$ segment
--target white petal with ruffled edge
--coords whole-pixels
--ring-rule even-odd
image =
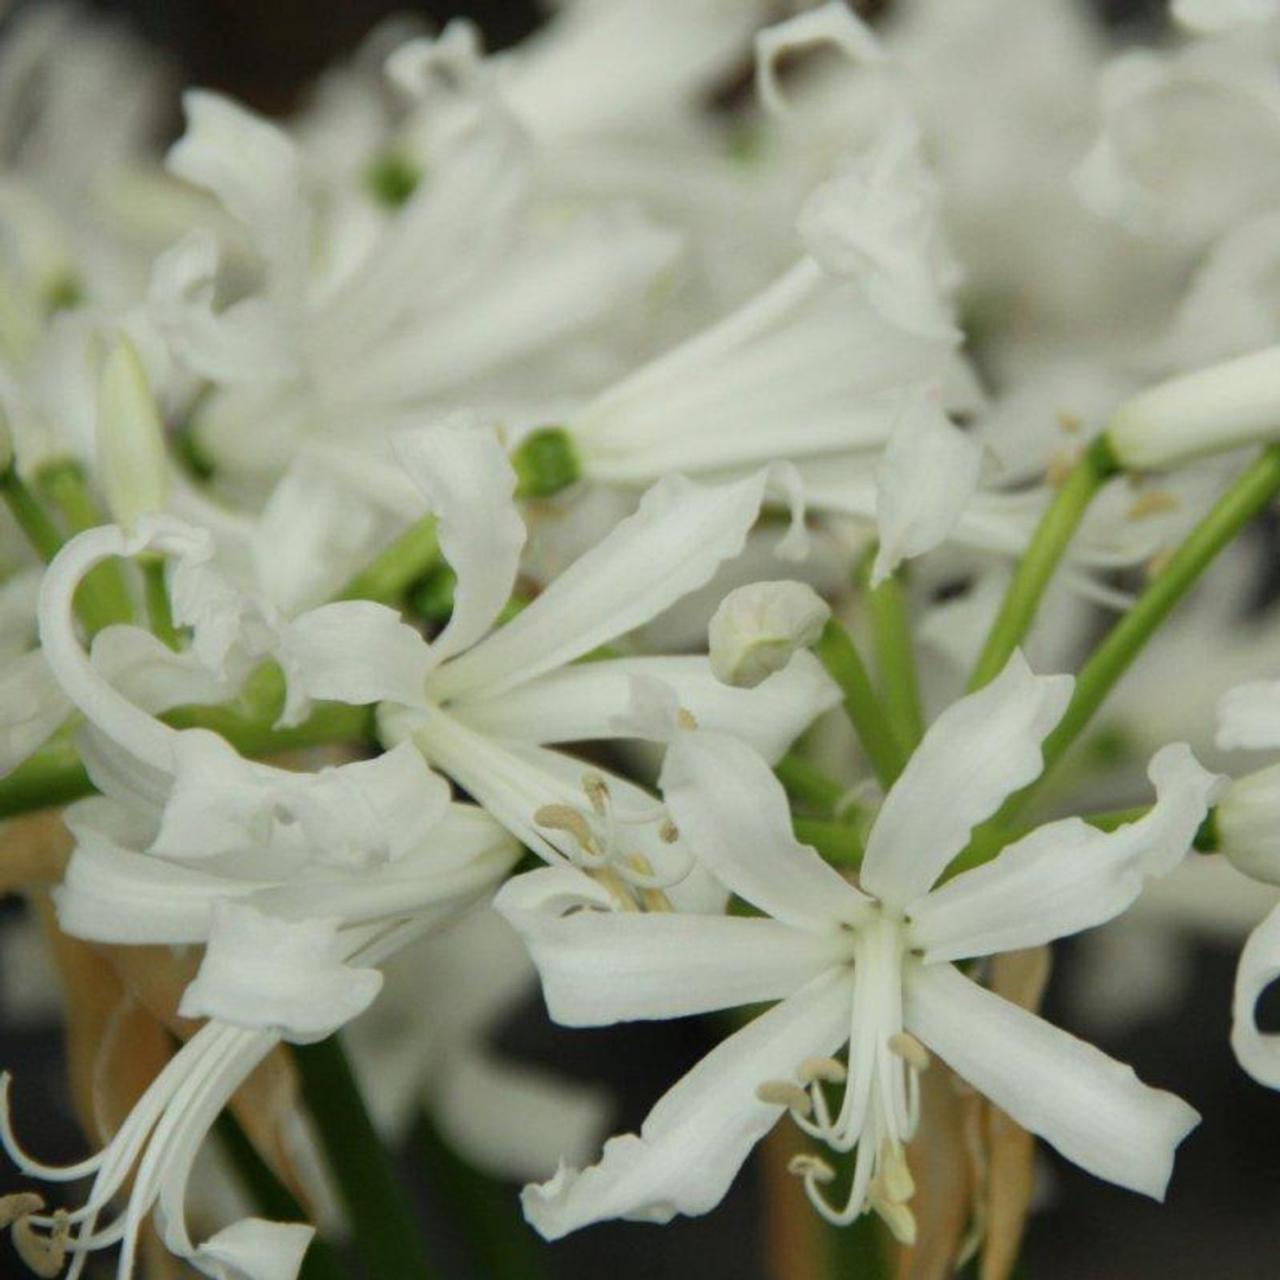
[[[860,918],[870,902],[810,848],[797,841],[792,831],[790,810],[783,788],[760,757],[746,745],[726,736],[698,731],[679,735],[668,751],[659,783],[678,828],[704,866],[734,892],[778,920],[799,928],[838,934],[842,926]]]
[[[522,1199],[526,1217],[545,1238],[553,1240],[590,1223],[612,1218],[664,1223],[678,1214],[705,1214],[719,1203],[751,1150],[785,1111],[782,1106],[760,1101],[755,1090],[766,1081],[790,1078],[802,1060],[831,1055],[847,1038],[853,985],[850,975],[832,974],[820,977],[721,1043],[658,1101],[638,1134],[624,1134],[606,1143],[601,1161],[582,1172],[563,1165],[550,1182],[525,1188]]]
[[[1164,875],[1180,862],[1225,780],[1204,770],[1184,744],[1165,746],[1152,760],[1149,774],[1158,794],[1154,808],[1142,818],[1105,834],[1075,817],[1047,824],[1004,849],[996,859],[961,875],[909,906],[911,944],[931,962],[980,956],[1038,945],[1099,925],[1127,910],[1141,892],[1147,876]]]
[[[951,965],[908,965],[905,986],[905,1017],[907,1028],[948,1063],[954,1071],[1024,1128],[1041,1137],[1084,1170],[1117,1184],[1161,1200],[1171,1175],[1176,1147],[1199,1122],[1199,1114],[1175,1095],[1144,1085],[1128,1066],[970,981]]]
[[[526,534],[513,498],[516,476],[493,429],[469,413],[460,413],[421,430],[399,433],[393,438],[397,456],[438,520],[438,535],[442,552],[456,576],[453,609],[448,623],[431,648],[437,663],[474,646],[485,635],[512,593]]]
[[[1257,1025],[1256,1004],[1263,991],[1280,976],[1280,908],[1274,908],[1250,935],[1241,953],[1234,988],[1232,1010],[1231,1046],[1242,1068],[1260,1083],[1274,1089],[1280,1087],[1280,1035],[1262,1032]]]
[[[927,891],[948,863],[967,843],[973,826],[990,816],[1006,797],[1038,776],[1043,767],[1041,742],[1065,712],[1074,684],[1071,676],[1036,676],[1018,650],[1014,652],[1000,675],[987,686],[951,705],[931,726],[887,796],[869,836],[860,878],[864,889],[893,906],[904,907]]]
[[[264,914],[247,905],[223,901],[213,906],[211,931],[201,968],[184,993],[178,1011],[182,1017],[210,1017],[238,1027],[272,1031],[295,1043],[311,1043],[324,1038],[369,1006],[383,983],[378,970],[353,968],[344,962],[342,942],[331,920],[286,921]]]
[[[521,935],[540,974],[548,1010],[555,1021],[566,1026],[596,1026],[631,1020],[679,1017],[785,997],[827,969],[853,957],[851,940],[835,931],[811,932],[767,919],[661,913],[648,914],[585,910],[565,913],[537,882],[539,877],[560,877],[559,869],[549,868],[510,880],[498,894],[493,905]]]
[[[764,494],[765,475],[761,473],[730,484],[703,486],[676,475],[661,480],[645,493],[635,514],[620,522],[603,541],[580,557],[520,614],[476,646],[435,671],[430,682],[432,695],[445,700],[475,692],[496,694],[564,665],[648,621],[678,599],[705,584],[724,561],[739,553],[757,517]]]

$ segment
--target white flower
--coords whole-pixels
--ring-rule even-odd
[[[560,743],[627,736],[617,725],[630,706],[633,682],[643,676],[667,684],[698,722],[742,736],[773,760],[816,715],[839,699],[835,687],[812,656],[803,654],[754,691],[728,689],[716,680],[705,657],[611,657],[584,663],[575,661],[631,632],[710,579],[720,565],[740,551],[764,498],[764,474],[717,486],[702,486],[672,475],[645,494],[637,511],[565,570],[530,604],[504,625],[493,627],[515,584],[524,531],[512,499],[514,475],[495,435],[467,418],[400,435],[395,447],[437,517],[442,551],[458,579],[450,622],[430,645],[393,610],[367,602],[342,602],[314,609],[286,625],[281,650],[287,668],[308,696],[357,703],[381,702],[383,733],[395,742],[411,738],[428,760],[458,783],[535,852],[551,861],[610,861],[621,849],[668,876],[690,864],[660,833],[663,814],[642,789],[549,748]]]
[[[553,1018],[570,1026],[673,1017],[766,1000],[781,1002],[719,1046],[659,1101],[639,1134],[611,1139],[599,1164],[580,1173],[563,1166],[552,1182],[525,1190],[526,1215],[549,1239],[611,1216],[657,1221],[709,1211],[720,1199],[753,1145],[788,1108],[801,1129],[839,1153],[857,1148],[852,1185],[843,1205],[831,1203],[823,1189],[833,1171],[817,1157],[796,1164],[814,1206],[833,1222],[848,1223],[868,1206],[882,1215],[900,1240],[912,1239],[911,1180],[902,1151],[918,1120],[917,1075],[931,1050],[1018,1122],[1100,1177],[1156,1197],[1163,1195],[1176,1146],[1199,1118],[1181,1099],[1141,1084],[1130,1069],[985,990],[953,963],[1050,941],[1112,919],[1137,898],[1145,876],[1167,872],[1184,854],[1218,785],[1182,747],[1168,747],[1151,762],[1158,801],[1148,817],[1106,835],[1073,818],[1050,823],[1011,844],[996,860],[935,886],[976,825],[1041,770],[1040,741],[1063,713],[1071,690],[1070,677],[1035,677],[1016,654],[1000,678],[940,715],[884,802],[868,840],[858,889],[795,839],[783,791],[754,755],[717,734],[683,734],[671,749],[663,774],[665,801],[705,865],[765,919],[564,910],[570,906],[608,907],[607,895],[587,889],[581,877],[551,868],[521,876],[503,886],[496,903],[529,944]],[[823,1082],[843,1086],[833,1111]],[[848,1061],[833,1057],[848,1043]]]
[[[1256,1006],[1261,995],[1280,975],[1280,907],[1275,907],[1250,935],[1241,953],[1237,970],[1232,1010],[1231,1046],[1241,1066],[1258,1082],[1271,1088],[1280,1088],[1280,1039],[1273,1033],[1262,1032],[1258,1027]]]
[[[1195,33],[1216,33],[1268,22],[1280,16],[1280,4],[1275,0],[1172,0],[1171,13],[1175,20]]]
[[[708,624],[711,669],[719,680],[729,685],[751,688],[756,686],[773,673],[784,668],[796,652],[815,643],[830,616],[830,608],[810,586],[799,582],[787,580],[748,584],[726,595]]]

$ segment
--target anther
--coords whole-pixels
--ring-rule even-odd
[[[910,1246],[915,1243],[917,1235],[917,1226],[914,1215],[908,1206],[900,1202],[885,1200],[871,1190],[868,1195],[868,1203],[886,1225],[896,1241],[905,1246]]]
[[[908,1163],[900,1147],[886,1140],[881,1146],[879,1153],[877,1180],[881,1193],[887,1200],[898,1203],[905,1203],[911,1199],[915,1191],[915,1183]]]
[[[21,1218],[13,1225],[11,1236],[14,1247],[21,1260],[32,1273],[43,1280],[54,1280],[62,1271],[66,1258],[66,1244],[69,1228],[65,1211],[59,1210],[55,1217],[55,1226],[48,1236],[38,1233],[29,1216]]]
[[[584,852],[591,854],[598,854],[599,850],[597,842],[585,817],[570,805],[562,804],[543,805],[535,811],[533,818],[536,825],[551,830],[562,830],[569,834]]]
[[[698,722],[693,713],[686,708],[680,706],[676,713],[676,721],[679,727],[686,730],[694,730],[698,728]]]
[[[1173,547],[1166,547],[1150,558],[1144,566],[1144,574],[1147,579],[1151,580],[1159,576],[1167,566],[1173,555]]]
[[[18,1192],[0,1197],[0,1230],[7,1228],[13,1223],[34,1213],[40,1212],[44,1207],[44,1199],[35,1192]]]
[[[819,1081],[836,1084],[844,1082],[847,1078],[847,1068],[835,1058],[826,1057],[824,1058],[811,1058],[803,1061],[798,1069],[797,1076],[802,1085],[807,1085]]]
[[[819,1183],[829,1183],[835,1179],[835,1170],[822,1158],[812,1154],[802,1153],[792,1156],[787,1165],[788,1173],[794,1176],[810,1179]]]
[[[1083,455],[1083,451],[1077,444],[1058,451],[1050,460],[1045,472],[1045,481],[1050,487],[1055,487],[1061,483],[1077,464]]]
[[[1056,422],[1059,429],[1065,434],[1074,436],[1079,434],[1084,426],[1082,420],[1077,414],[1062,409],[1056,413]]]
[[[756,1098],[767,1105],[780,1105],[807,1117],[812,1110],[812,1101],[808,1093],[798,1085],[788,1081],[766,1081],[756,1088]]]
[[[589,773],[582,776],[582,786],[592,808],[598,816],[603,817],[607,815],[610,794],[606,781],[599,774]]]
[[[1178,496],[1167,490],[1154,489],[1143,492],[1131,505],[1125,516],[1131,520],[1139,520],[1176,509],[1181,505]]]
[[[910,1066],[921,1072],[927,1070],[931,1061],[929,1053],[921,1042],[908,1032],[898,1031],[888,1038],[887,1046],[890,1051],[901,1058]]]
[[[661,841],[668,844],[675,843],[679,838],[679,832],[677,826],[669,817],[665,817],[661,822],[658,828],[658,835]]]

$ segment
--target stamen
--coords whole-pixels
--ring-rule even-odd
[[[694,730],[698,728],[698,722],[693,713],[686,708],[680,706],[676,713],[676,721],[679,727],[686,730]]]
[[[19,1192],[0,1197],[0,1230],[7,1228],[12,1224],[32,1214],[40,1212],[44,1207],[44,1199],[34,1192]]]
[[[914,1245],[917,1237],[917,1226],[914,1215],[908,1206],[902,1203],[883,1199],[872,1188],[868,1195],[868,1204],[886,1225],[896,1241],[905,1246]]]
[[[1171,491],[1155,489],[1144,492],[1133,502],[1126,513],[1126,517],[1131,520],[1138,520],[1177,509],[1180,505],[1180,499]]]
[[[546,829],[563,831],[571,836],[583,852],[595,856],[600,856],[599,845],[584,815],[570,805],[564,804],[543,805],[535,811],[533,817],[535,824]]]
[[[1083,427],[1082,419],[1075,413],[1061,409],[1056,415],[1056,422],[1059,429],[1065,434],[1074,436],[1079,434]]]
[[[909,1165],[900,1146],[886,1140],[880,1145],[877,1181],[884,1197],[892,1202],[905,1203],[911,1199],[915,1191],[915,1184]]]
[[[1051,487],[1055,487],[1061,483],[1076,465],[1084,454],[1080,446],[1074,445],[1057,452],[1050,460],[1045,472],[1045,482]]]
[[[668,844],[675,843],[679,838],[679,833],[678,829],[672,820],[668,817],[662,820],[658,829],[658,833],[659,839]]]
[[[28,1269],[43,1280],[54,1280],[62,1270],[66,1259],[69,1225],[64,1211],[59,1211],[55,1216],[55,1222],[51,1234],[47,1237],[38,1232],[29,1217],[20,1218],[13,1226],[11,1237],[15,1250]]]
[[[582,786],[592,808],[599,817],[606,817],[609,806],[610,794],[606,781],[599,774],[589,773],[582,776]]]
[[[794,1155],[789,1161],[787,1167],[789,1174],[812,1180],[819,1183],[829,1183],[835,1179],[835,1170],[822,1158],[812,1154],[802,1153]]]
[[[906,1063],[917,1071],[922,1072],[928,1069],[931,1059],[929,1053],[921,1042],[909,1032],[899,1031],[890,1036],[887,1043],[891,1052],[903,1059]]]
[[[844,1064],[832,1057],[812,1058],[804,1060],[798,1069],[797,1076],[801,1083],[806,1085],[819,1081],[838,1084],[844,1082],[848,1076],[848,1071]]]
[[[1150,558],[1144,566],[1144,574],[1148,581],[1158,577],[1172,559],[1173,547],[1165,547]]]
[[[808,1093],[798,1085],[788,1081],[767,1081],[757,1087],[756,1096],[760,1101],[769,1105],[781,1105],[803,1116],[808,1116],[812,1109],[812,1102]]]

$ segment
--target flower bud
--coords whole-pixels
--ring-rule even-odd
[[[1214,817],[1218,849],[1242,874],[1267,883],[1280,884],[1280,765],[1275,765],[1231,781],[1218,803]]]
[[[134,347],[127,337],[122,337],[105,360],[99,385],[98,418],[98,452],[102,485],[113,517],[126,528],[132,528],[139,516],[162,509],[167,499],[168,481],[163,425],[142,364]]]
[[[1275,346],[1170,379],[1131,398],[1112,415],[1105,434],[1118,461],[1127,469],[1169,468],[1201,456],[1280,439],[1280,346]]]
[[[517,476],[517,495],[523,498],[548,497],[574,484],[580,476],[580,468],[569,434],[561,427],[548,427],[533,431],[523,439],[511,454],[511,462]]]
[[[753,583],[736,589],[724,598],[709,623],[710,660],[714,676],[727,685],[752,688],[786,665],[797,649],[808,647],[818,639],[830,615],[830,608],[811,587],[794,580]]]

